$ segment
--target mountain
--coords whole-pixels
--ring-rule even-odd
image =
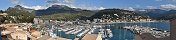
[[[1,12],[5,12],[9,14],[9,16],[13,16],[17,18],[17,21],[13,21],[16,22],[31,22],[32,21],[32,17],[33,18],[36,16],[40,18],[46,19],[50,19],[63,20],[73,20],[77,19],[81,17],[89,17],[93,15],[94,14],[96,14],[94,13],[98,11],[87,10],[83,10],[78,8],[73,8],[63,5],[51,5],[53,6],[46,8],[48,9],[37,10],[25,8],[19,5],[17,5],[13,7],[9,7],[8,9],[4,11],[0,11]],[[9,17],[8,19],[10,20]]]
[[[90,20],[97,19],[104,19],[117,20],[136,20],[144,18],[148,18],[143,16],[142,16],[138,14],[133,11],[126,10],[120,9],[103,9],[105,10],[101,10],[94,15],[90,17]]]
[[[36,16],[40,16],[40,18],[45,19],[50,19],[63,20],[75,20],[80,18],[81,17],[89,17],[95,14],[95,12],[96,12],[98,11],[86,10],[85,10],[77,8],[73,8],[63,5],[51,5],[53,6],[46,8],[48,9],[39,10],[35,10],[35,14]]]
[[[35,16],[33,12],[32,13],[33,9],[28,9],[23,7],[19,5],[14,6],[16,7],[10,7],[5,11],[8,15],[6,17],[7,22],[13,21],[11,22],[18,23],[29,22],[33,22],[33,19]]]
[[[150,18],[157,19],[170,19],[172,17],[168,15],[172,15],[173,17],[173,14],[176,14],[176,10],[168,10],[156,9],[143,9],[146,11],[138,11],[140,10],[136,11],[134,11],[140,14],[141,15],[145,16],[149,16]]]
[[[49,16],[46,18],[52,18],[53,16],[55,17],[59,17],[63,15],[72,15],[74,16],[74,19],[77,19],[77,17],[81,19],[91,19],[91,20],[96,18],[101,19],[112,19],[112,20],[117,18],[121,19],[125,19],[122,17],[128,17],[126,16],[132,17],[134,18],[128,18],[130,19],[134,19],[135,17],[142,16],[142,18],[147,18],[149,17],[153,19],[170,19],[174,17],[175,17],[176,11],[176,10],[169,10],[153,9],[135,9],[135,11],[132,11],[120,9],[112,9],[96,10],[84,10],[77,8],[73,8],[63,5],[51,5],[53,6],[46,8],[48,9],[36,10],[25,8],[19,5],[14,6],[16,7],[10,7],[5,11],[3,12],[9,12],[14,15],[17,15],[12,13],[15,12],[15,13],[19,14],[17,13],[19,12],[22,12],[22,14],[24,10],[24,13],[29,13],[27,12],[35,14],[37,16],[46,16],[44,17]],[[64,17],[68,17],[69,16],[62,16]],[[73,17],[69,17],[70,18],[66,18],[69,19]],[[17,12],[14,11],[19,11]],[[57,15],[59,16],[54,16]],[[76,14],[74,15],[72,14]],[[107,17],[109,18],[106,18]]]
[[[94,15],[95,12],[93,12],[89,10],[82,10],[82,11],[75,13],[57,13],[49,15],[44,15],[39,18],[46,19],[52,19],[59,20],[63,20],[68,21],[66,20],[72,21],[78,19],[82,17],[89,17],[93,15]]]
[[[76,8],[71,8],[67,6],[63,5],[52,5],[52,6],[46,9],[40,10],[36,10],[35,12],[36,16],[49,15],[57,13],[76,13],[83,10]]]
[[[166,12],[164,13],[166,14],[161,14],[157,19],[167,20],[174,19],[176,18],[176,10],[171,10]]]
[[[13,10],[14,9],[26,11],[31,12],[35,10],[31,9],[25,8],[20,5],[17,5],[13,7],[9,7],[6,11]]]

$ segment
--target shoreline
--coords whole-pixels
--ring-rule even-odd
[[[93,24],[109,24],[120,23],[143,23],[154,22],[169,22],[167,21],[147,21],[145,22],[110,22],[98,23],[90,23]]]

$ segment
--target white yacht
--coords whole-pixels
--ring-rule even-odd
[[[106,38],[107,36],[105,32],[104,33],[105,30],[104,29],[100,29],[100,32],[98,33],[102,34],[102,38]]]
[[[49,35],[54,38],[55,37],[57,37],[56,34],[55,34],[51,32],[49,32]]]
[[[62,31],[66,32],[75,28],[64,28],[66,29],[62,29]]]
[[[108,37],[111,37],[109,38],[113,37],[112,31],[110,29],[106,29],[107,31]]]
[[[92,28],[91,31],[87,32],[90,34],[92,34],[96,28]]]
[[[69,31],[65,33],[67,34],[71,34],[71,33],[76,31],[76,29],[72,30]]]
[[[81,31],[83,30],[81,29],[72,33],[70,34],[76,34]]]

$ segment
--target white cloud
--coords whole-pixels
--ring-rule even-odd
[[[161,5],[160,8],[164,10],[176,10],[176,5],[171,4],[167,4],[165,5]]]
[[[65,5],[71,7],[73,6],[74,0],[46,0],[46,4],[47,2],[48,4],[47,3],[48,7],[52,5]]]
[[[22,5],[22,7],[31,9],[38,10],[42,9],[46,9],[48,7],[38,6],[40,5],[34,6],[28,6]]]
[[[37,10],[42,9],[46,9],[47,7],[36,5],[38,6],[31,6],[23,5],[25,4],[21,3],[21,0],[10,0],[12,4],[19,5],[23,6],[21,7],[32,9]]]
[[[20,0],[10,0],[12,4],[18,5],[22,4],[20,2]]]
[[[148,9],[156,9],[158,7],[151,6],[147,6]]]
[[[134,11],[136,10],[132,7],[128,7],[128,8],[123,9],[125,10]]]
[[[47,3],[48,3],[48,7],[52,6],[52,5],[65,5],[72,8],[81,8],[81,9],[87,9],[87,10],[102,10],[102,9],[106,9],[104,7],[97,7],[98,6],[86,5],[86,4],[76,4],[76,5],[74,5],[74,0],[47,0]],[[55,1],[55,2],[52,2],[52,1]],[[56,1],[58,1],[57,3]],[[48,2],[49,1],[49,2]],[[50,1],[51,1],[51,2]]]
[[[64,2],[69,3],[73,3],[75,1],[73,0],[64,0]]]
[[[97,8],[100,10],[106,9],[107,8],[101,7]]]
[[[38,6],[40,5],[34,6],[29,6],[22,3],[21,4],[21,0],[11,0],[11,3],[16,5],[20,5],[25,8],[33,9],[37,10],[41,9],[45,9],[53,5],[65,5],[72,8],[78,8],[90,10],[99,10],[106,9],[104,7],[100,7],[87,5],[83,4],[78,4],[74,5],[74,2],[76,1],[72,0],[46,0],[46,4],[47,2],[46,6]]]

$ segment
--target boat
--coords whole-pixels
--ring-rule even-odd
[[[112,33],[109,33],[109,36],[110,38],[114,36],[113,35]]]
[[[98,33],[102,34],[102,38],[106,38],[107,36],[104,29],[100,29],[100,32]]]
[[[65,33],[67,34],[71,34],[71,33],[76,31],[76,29],[72,30],[69,31]]]
[[[54,38],[55,37],[57,37],[56,34],[55,34],[51,32],[49,32],[49,35]]]
[[[110,29],[106,29],[108,34],[108,37],[111,37],[109,38],[113,37],[112,31]]]
[[[70,34],[76,34],[81,31],[83,30],[81,29],[72,33]]]
[[[73,30],[75,28],[65,28],[67,29],[62,29],[62,31],[66,32],[70,30]]]
[[[87,32],[90,34],[92,34],[96,28],[92,28],[91,31]]]

